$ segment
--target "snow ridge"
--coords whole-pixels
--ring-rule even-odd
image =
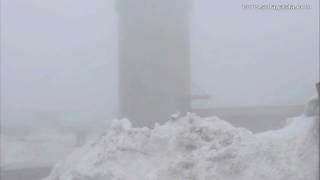
[[[162,125],[156,125],[153,129],[145,128],[133,128],[129,120],[115,120],[108,131],[93,141],[78,149],[68,157],[65,161],[58,163],[47,180],[235,180],[313,180],[317,179],[318,149],[318,129],[319,116],[303,116],[291,119],[287,126],[279,130],[255,134],[243,128],[238,128],[216,117],[204,118],[189,113],[184,117],[172,119]]]

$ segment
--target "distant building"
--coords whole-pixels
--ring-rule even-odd
[[[119,87],[119,109],[120,117],[126,117],[132,120],[133,124],[139,126],[151,126],[156,122],[163,122],[168,120],[171,114],[177,111],[184,113],[190,109],[190,83],[189,26],[190,20],[189,16],[191,9],[191,2],[188,0],[119,0],[117,5],[119,21]]]

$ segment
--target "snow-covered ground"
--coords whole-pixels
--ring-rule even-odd
[[[57,164],[50,176],[45,180],[236,180],[316,180],[318,171],[319,114],[310,108],[317,109],[310,103],[305,114],[295,118],[289,119],[287,124],[283,129],[254,134],[245,128],[237,128],[226,122],[216,117],[202,118],[192,114],[188,114],[184,117],[174,117],[164,125],[156,125],[153,129],[145,128],[132,128],[129,120],[125,119],[114,121],[111,127],[102,135],[93,141],[76,150],[65,160]]]
[[[0,145],[1,155],[1,169],[3,170],[16,169],[38,167],[49,167],[55,164],[59,159],[64,158],[68,154],[74,150],[74,136],[70,134],[62,134],[58,132],[52,130],[44,129],[37,129],[30,134],[22,136],[15,136],[1,135],[0,137],[1,147]]]

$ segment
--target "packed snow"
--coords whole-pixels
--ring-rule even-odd
[[[319,109],[319,104],[314,108],[313,103],[312,107],[307,107],[305,114],[298,117],[289,119],[287,124],[283,129],[254,134],[247,129],[235,127],[216,117],[203,118],[190,113],[183,117],[175,115],[169,121],[162,125],[157,124],[153,129],[132,127],[130,121],[125,119],[114,121],[109,129],[101,136],[72,153],[67,159],[57,164],[50,175],[46,180],[236,180],[316,180],[318,176],[318,140],[319,114],[309,108]]]

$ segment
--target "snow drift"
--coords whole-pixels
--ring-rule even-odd
[[[145,128],[132,128],[130,121],[124,119],[115,121],[107,132],[83,147],[78,149],[64,161],[57,164],[50,176],[45,180],[236,180],[315,180],[318,176],[318,128],[319,116],[303,116],[289,119],[287,126],[282,129],[255,134],[245,129],[234,127],[227,122],[215,117],[203,118],[188,113],[185,117],[174,118],[162,125],[156,125],[153,129]]]

